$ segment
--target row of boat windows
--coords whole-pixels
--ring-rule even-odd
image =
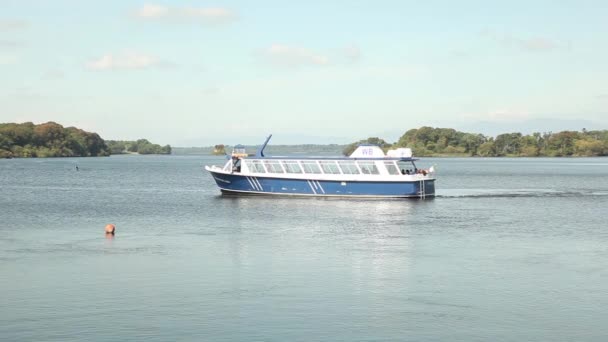
[[[380,173],[376,165],[373,161],[302,161],[256,160],[244,160],[250,171],[254,173],[286,173],[299,174],[303,173],[310,174],[367,174],[376,175]],[[394,175],[400,175],[399,170],[393,161],[385,161],[384,164],[389,174]]]

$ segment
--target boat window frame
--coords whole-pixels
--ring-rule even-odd
[[[390,160],[392,161],[384,161],[384,165],[389,175],[400,175],[402,174],[399,167],[398,166],[395,162],[395,161]],[[392,173],[390,170],[389,166],[391,166],[394,168],[394,172]]]
[[[293,174],[300,174],[304,173],[301,166],[300,165],[297,160],[282,160],[281,163],[286,173]],[[293,166],[297,167],[297,171],[292,170]]]
[[[249,171],[252,173],[266,173],[265,169],[261,160],[254,160],[244,159],[245,162]]]
[[[334,160],[326,160],[322,161],[319,161],[319,165],[324,174],[342,174],[340,169],[336,161]],[[335,167],[335,171],[338,171],[336,172],[326,172],[326,170],[324,167],[324,165],[331,166]],[[332,171],[330,166],[330,171]]]
[[[337,162],[337,163],[339,167],[343,174],[356,175],[361,174],[361,172],[355,161],[351,160],[341,160]]]
[[[280,161],[278,160],[264,160],[263,163],[268,173],[285,173],[285,171],[282,166]],[[274,171],[277,170],[277,168],[274,166],[278,166],[279,171]]]
[[[378,175],[381,173],[380,172],[375,162],[376,161],[357,161],[358,166],[361,170],[362,174],[369,175]],[[371,164],[372,168],[370,169],[369,167]]]
[[[305,174],[323,174],[323,171],[317,161],[309,160],[304,160],[306,161],[301,161],[299,162],[302,169]],[[306,168],[310,166],[317,169],[315,170],[317,171],[310,169],[314,172],[308,172]]]

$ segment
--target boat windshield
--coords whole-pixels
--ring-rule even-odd
[[[401,174],[401,173],[398,168],[394,161],[385,161],[384,163],[387,170],[390,175],[397,175]]]
[[[404,161],[400,161],[396,164],[398,164],[400,171],[403,174],[415,174],[417,171],[416,165],[412,162],[410,161],[408,162]]]

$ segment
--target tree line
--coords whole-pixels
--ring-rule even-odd
[[[74,157],[97,156],[105,156],[109,155],[109,149],[105,142],[98,134],[89,132],[73,127],[64,128],[62,125],[52,122],[36,125],[31,122],[21,123],[6,123],[0,124],[0,158],[25,157]]]
[[[525,135],[521,133],[506,133],[491,137],[480,134],[462,132],[449,128],[420,127],[422,128],[408,130],[393,144],[388,143],[382,139],[374,137],[359,141],[349,145],[343,150],[344,155],[349,155],[360,143],[369,143],[378,145],[385,150],[392,148],[405,147],[411,148],[416,156],[443,156],[447,155],[493,157],[533,157],[604,156],[608,156],[608,130],[600,130],[564,131],[556,133],[548,132]]]
[[[171,149],[170,145],[162,146],[150,143],[146,138],[135,141],[105,141],[96,133],[88,132],[75,127],[66,127],[54,122],[49,122],[37,125],[30,122],[24,123],[0,123],[0,158],[47,157],[75,157],[104,156],[130,152],[144,154],[171,154]]]
[[[106,141],[109,148],[111,154],[126,154],[130,153],[147,154],[171,154],[172,150],[170,145],[162,146],[158,144],[154,144],[150,142],[146,139],[141,139],[134,141],[110,140]]]

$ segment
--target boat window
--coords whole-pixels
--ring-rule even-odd
[[[400,173],[399,169],[397,167],[394,162],[395,161],[385,161],[384,163],[389,174],[392,175],[399,175]]]
[[[246,163],[250,171],[250,172],[257,173],[265,173],[264,167],[263,166],[260,160],[245,160]]]
[[[359,161],[357,162],[363,174],[379,174],[379,171],[373,161]]]
[[[302,173],[302,170],[297,162],[298,161],[283,161],[282,163],[284,168],[287,173]]]
[[[329,174],[340,174],[340,171],[335,161],[321,161],[319,162],[324,173]]]
[[[319,167],[315,161],[301,161],[301,164],[303,169],[305,173],[310,174],[320,174],[321,172],[320,168]]]
[[[359,170],[355,164],[354,161],[339,161],[338,163],[343,174],[360,174]]]
[[[283,169],[281,166],[279,161],[273,160],[265,160],[264,163],[269,173],[284,173]]]

